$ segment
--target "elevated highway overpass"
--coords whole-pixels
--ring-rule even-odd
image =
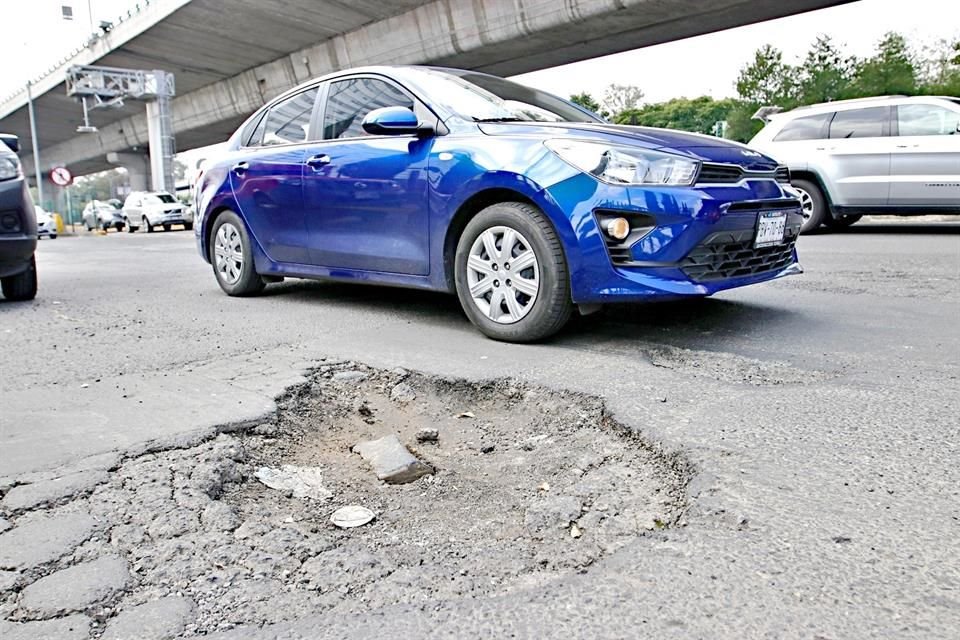
[[[83,117],[80,105],[65,94],[64,77],[69,66],[90,64],[139,69],[161,69],[175,73],[177,94],[172,103],[174,128],[179,151],[224,141],[243,119],[271,97],[311,77],[356,65],[428,63],[476,69],[500,75],[517,74],[848,2],[844,0],[386,0],[176,0],[141,0],[140,8],[116,22],[109,32],[77,49],[32,83],[40,149],[41,173],[56,165],[66,165],[78,176],[112,167],[110,160],[139,172],[149,145],[144,104],[129,100],[123,107],[91,111],[91,123],[99,129],[96,133],[76,133]],[[21,136],[25,172],[34,174],[26,93],[25,89],[0,98],[0,130]],[[710,60],[704,60],[704,74],[709,73]]]

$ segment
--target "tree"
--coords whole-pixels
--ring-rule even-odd
[[[797,89],[797,99],[802,104],[812,104],[836,100],[850,95],[854,72],[857,63],[855,59],[844,57],[829,36],[821,35],[816,40],[807,53],[804,61],[799,68],[799,83]]]
[[[932,45],[924,48],[924,53],[918,65],[919,92],[931,95],[941,95],[960,96],[960,41],[952,42],[942,39]]]
[[[627,85],[611,84],[607,88],[604,95],[603,104],[604,107],[614,119],[620,114],[625,111],[638,108],[643,97],[644,93],[639,87],[632,85]]]
[[[185,163],[175,157],[173,160],[173,172],[175,181],[181,181],[185,179],[187,167]]]
[[[858,66],[853,87],[856,96],[873,96],[897,94],[915,95],[918,90],[918,70],[914,57],[902,35],[892,32],[885,35],[878,45],[877,54],[861,62]]]
[[[636,109],[631,109],[621,112],[614,121],[621,124],[631,124],[676,129],[713,135],[717,129],[717,123],[726,121],[728,115],[737,105],[733,99],[716,100],[706,95],[695,99],[677,98],[661,103],[649,104]]]
[[[795,81],[796,69],[783,62],[783,53],[770,45],[765,45],[755,52],[754,60],[740,71],[736,84],[739,97],[743,102],[757,106],[776,105],[790,109],[797,104]]]
[[[588,92],[582,92],[582,93],[569,96],[570,101],[578,105],[595,113],[600,113],[600,105]]]

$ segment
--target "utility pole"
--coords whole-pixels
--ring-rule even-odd
[[[35,176],[38,194],[38,199],[41,207],[44,207],[43,178],[40,169],[39,149],[36,128],[36,121],[31,89],[31,82],[28,80],[26,85],[31,134],[33,153]]]

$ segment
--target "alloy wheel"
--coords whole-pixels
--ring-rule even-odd
[[[798,192],[800,197],[801,211],[803,218],[805,222],[810,219],[814,212],[814,202],[810,194],[806,190],[793,186],[794,190]]]
[[[467,282],[473,303],[487,317],[500,324],[512,324],[524,318],[532,309],[540,290],[540,265],[529,241],[515,229],[504,226],[494,226],[483,231],[476,239],[471,247],[466,267]]]
[[[232,223],[225,222],[218,229],[214,243],[215,263],[218,274],[226,284],[233,285],[241,278],[244,262],[243,249],[240,232]]]

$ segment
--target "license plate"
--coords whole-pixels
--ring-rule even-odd
[[[762,212],[759,216],[754,246],[757,248],[781,244],[784,238],[786,225],[787,216],[786,212]]]

